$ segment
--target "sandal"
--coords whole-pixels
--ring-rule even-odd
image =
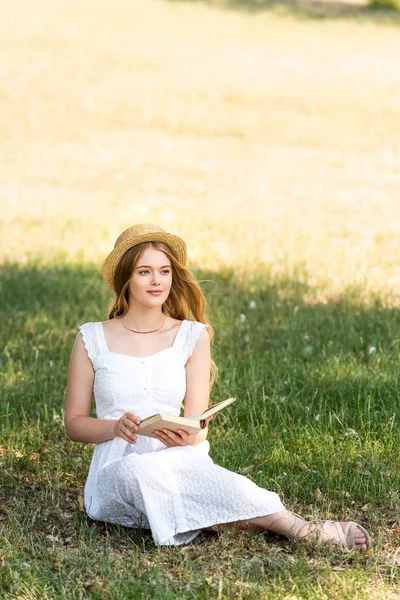
[[[317,525],[311,524],[306,521],[298,514],[292,513],[295,518],[295,522],[291,529],[290,534],[297,539],[307,539],[308,536],[317,538],[324,534],[328,535],[332,543],[337,544],[348,550],[357,548],[355,538],[357,529],[363,533],[366,539],[366,550],[370,548],[372,544],[370,536],[364,527],[353,521],[346,522],[343,526],[341,522],[329,520],[325,521],[322,525]],[[336,533],[336,538],[332,536],[332,526],[334,526],[334,533]],[[302,535],[302,531],[308,529],[307,533]]]
[[[366,545],[368,550],[372,544],[370,536],[366,529],[357,523],[352,521],[348,522],[344,525],[340,522],[328,520],[324,522],[322,527],[324,532],[330,536],[331,536],[331,528],[334,524],[338,539],[332,539],[332,542],[339,544],[344,548],[352,550],[357,547],[355,540],[356,531],[359,530],[363,533],[366,539]]]

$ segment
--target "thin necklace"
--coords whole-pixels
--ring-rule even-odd
[[[128,327],[121,321],[124,328],[134,333],[139,334],[150,334],[158,331],[161,330],[164,325],[166,318],[167,315],[165,315],[162,323],[161,326],[156,329],[148,331],[138,331],[134,329]]]

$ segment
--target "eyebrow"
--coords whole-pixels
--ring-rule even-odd
[[[154,267],[147,265],[141,265],[135,268],[138,269],[143,268],[147,268],[150,269]],[[162,269],[167,268],[171,268],[171,267],[170,263],[169,265],[165,265],[158,268]]]

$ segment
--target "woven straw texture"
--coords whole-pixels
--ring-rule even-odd
[[[114,277],[117,266],[124,253],[132,247],[144,242],[162,242],[168,246],[180,264],[185,265],[187,257],[186,246],[185,242],[177,236],[166,232],[158,226],[150,224],[139,224],[126,229],[116,240],[114,248],[105,261],[103,269],[103,276],[108,286],[114,291]]]

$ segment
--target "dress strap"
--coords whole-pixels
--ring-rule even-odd
[[[98,340],[98,334],[95,328],[100,324],[92,322],[89,322],[79,326],[79,329],[82,335],[83,341],[89,357],[92,363],[94,368],[96,368],[96,361],[100,352]]]
[[[185,320],[182,323],[175,340],[174,345],[178,346],[182,352],[184,357],[185,363],[189,360],[199,339],[202,332],[207,326],[206,324],[194,321],[189,321]]]
[[[102,322],[98,322],[94,323],[95,327],[95,331],[98,347],[100,352],[108,352],[108,348],[106,339],[105,334],[104,327]]]

